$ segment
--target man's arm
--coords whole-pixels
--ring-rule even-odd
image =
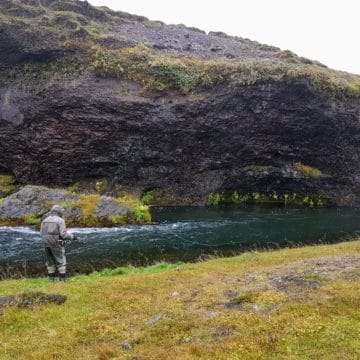
[[[75,237],[72,233],[68,232],[66,228],[65,222],[62,218],[61,221],[59,223],[59,234],[61,239],[64,240],[68,239],[69,240],[74,240],[75,238]]]

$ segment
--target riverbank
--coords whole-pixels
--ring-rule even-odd
[[[276,359],[352,359],[359,356],[360,340],[358,322],[360,314],[360,241],[353,241],[334,245],[315,246],[266,252],[252,252],[230,258],[221,258],[197,264],[157,265],[146,269],[124,268],[71,278],[68,283],[48,283],[46,279],[32,279],[12,280],[0,282],[0,294],[5,295],[17,294],[29,291],[40,291],[46,293],[57,293],[67,296],[67,301],[61,305],[39,305],[29,309],[10,307],[3,308],[1,317],[2,359],[72,359],[75,352],[79,359],[251,359],[259,358]]]
[[[65,189],[31,185],[21,186],[13,185],[13,179],[9,176],[0,175],[0,197],[0,226],[35,226],[40,227],[41,220],[49,213],[52,206],[56,204],[64,208],[64,213],[68,227],[103,227],[114,226],[124,224],[146,224],[151,223],[151,216],[148,206],[141,200],[139,195],[122,192],[121,196],[113,197],[107,192],[101,181],[90,181],[86,184],[87,188],[80,189],[79,186],[72,186]]]

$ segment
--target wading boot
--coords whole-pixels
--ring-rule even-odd
[[[59,280],[62,282],[66,282],[67,280],[66,274],[64,274],[60,273],[59,276]]]

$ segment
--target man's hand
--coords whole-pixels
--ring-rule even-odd
[[[73,239],[71,240],[80,240],[80,237],[75,235],[73,235]]]

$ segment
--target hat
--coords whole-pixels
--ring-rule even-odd
[[[54,205],[51,209],[51,213],[53,213],[61,217],[64,215],[64,211],[65,211],[63,208],[58,205]]]

